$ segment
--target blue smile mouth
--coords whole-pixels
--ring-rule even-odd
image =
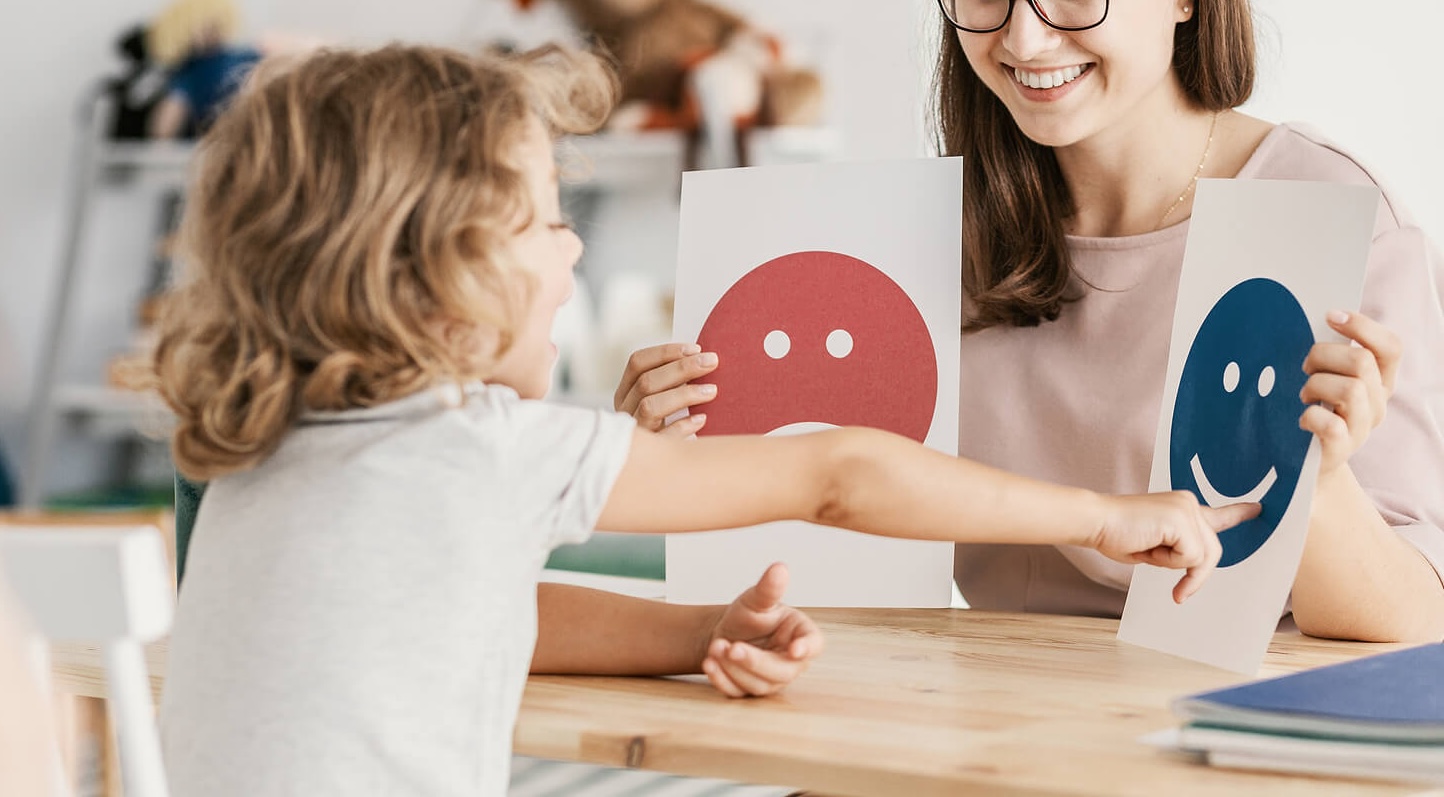
[[[1201,494],[1207,505],[1214,508],[1237,503],[1259,503],[1277,480],[1277,469],[1271,466],[1261,481],[1252,489],[1242,495],[1232,496],[1224,494],[1215,488],[1209,480],[1197,454],[1190,461],[1193,476]]]

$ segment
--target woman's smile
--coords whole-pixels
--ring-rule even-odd
[[[1002,68],[1008,73],[1015,88],[1022,97],[1028,100],[1040,102],[1050,102],[1059,100],[1071,92],[1081,80],[1091,74],[1094,64],[1089,63],[1046,69],[1028,69],[1003,63]]]

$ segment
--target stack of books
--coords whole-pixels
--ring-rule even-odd
[[[1372,656],[1276,678],[1180,698],[1173,709],[1186,722],[1173,741],[1179,749],[1204,754],[1210,764],[1225,767],[1444,783],[1444,644],[1434,644]]]

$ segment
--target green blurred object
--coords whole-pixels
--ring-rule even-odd
[[[622,534],[597,531],[587,543],[559,547],[552,552],[546,566],[552,569],[661,580],[665,573],[664,538],[660,535]]]
[[[174,499],[171,485],[147,485],[118,488],[107,488],[73,493],[47,498],[43,508],[54,511],[74,511],[81,510],[170,508]]]
[[[553,569],[661,580],[664,576],[664,539],[659,535],[639,535],[598,532],[585,544],[559,547],[550,556],[546,566]],[[185,563],[196,514],[205,489],[205,484],[190,481],[177,473],[174,486],[177,581],[183,577]]]

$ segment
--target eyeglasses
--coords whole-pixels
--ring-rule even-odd
[[[1105,20],[1109,9],[1109,0],[1025,0],[1033,11],[1046,25],[1059,31],[1074,32],[1095,28]],[[990,33],[1003,28],[1010,20],[1016,0],[938,0],[940,8],[948,22],[955,28],[972,33]]]

